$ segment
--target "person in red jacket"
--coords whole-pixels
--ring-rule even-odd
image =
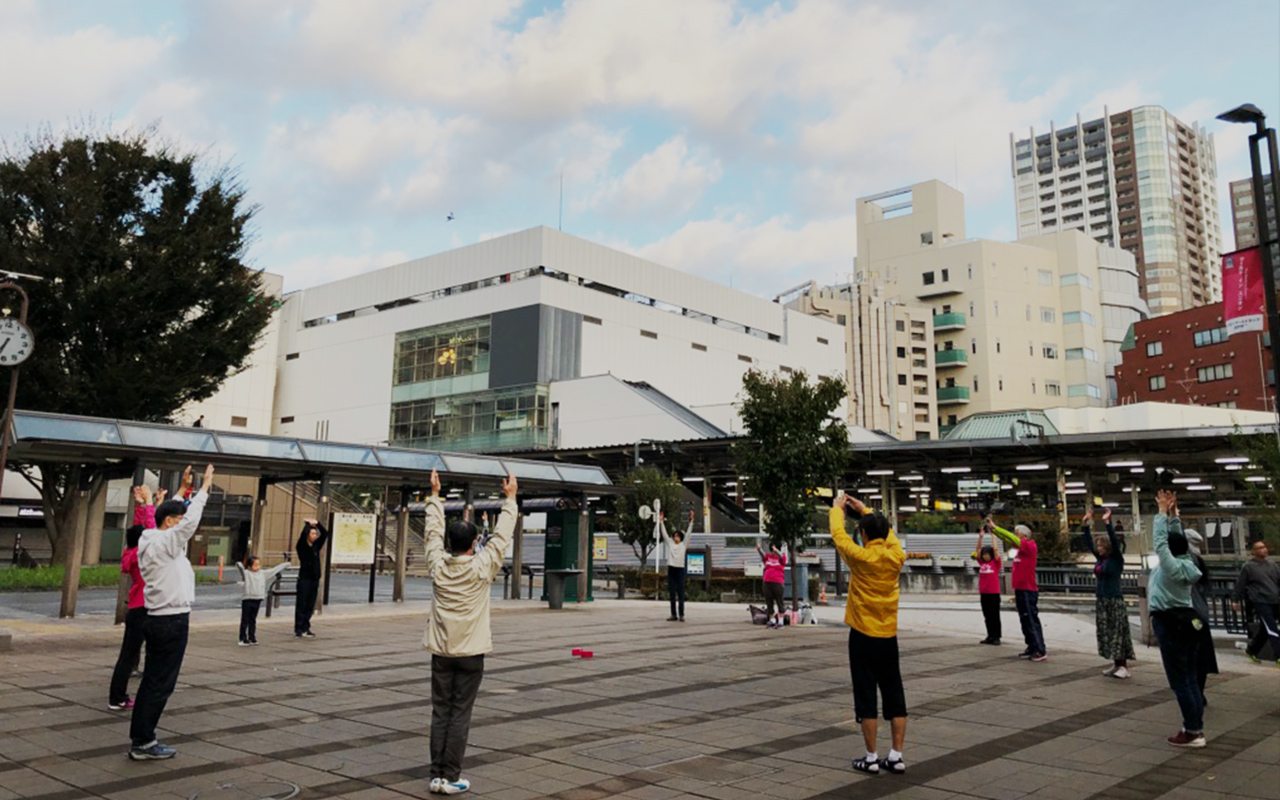
[[[756,548],[762,559],[763,565],[763,588],[766,601],[766,607],[770,617],[768,624],[770,628],[783,628],[785,570],[788,559],[777,544],[770,544],[769,552],[765,553],[757,541]]]
[[[1011,532],[993,523],[989,517],[985,520],[988,526],[1007,546],[1012,559],[1011,582],[1015,591],[1015,600],[1024,637],[1027,647],[1018,657],[1036,662],[1048,661],[1042,625],[1038,613],[1038,585],[1036,576],[1038,549],[1030,528],[1025,525],[1019,525]]]
[[[992,537],[993,545],[984,544],[987,527],[985,523],[980,530],[975,555],[979,563],[979,588],[981,607],[983,613],[987,636],[980,643],[990,645],[1001,645],[1002,627],[1000,612],[1002,598],[1000,582],[1002,561],[994,544],[996,536]]]
[[[121,573],[130,575],[131,579],[128,596],[124,635],[119,655],[113,671],[109,692],[109,709],[119,711],[133,708],[134,703],[128,694],[128,679],[138,665],[144,638],[144,628],[147,616],[144,601],[144,583],[138,563],[137,549],[142,532],[155,526],[155,506],[164,499],[164,490],[160,489],[154,497],[149,486],[134,487],[135,508],[134,523],[126,532],[126,548],[121,555]]]

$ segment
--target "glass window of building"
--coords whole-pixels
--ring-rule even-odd
[[[491,451],[509,449],[529,449],[547,442],[548,387],[542,383],[525,386],[481,391],[392,404],[390,443],[397,446],[466,451]]]
[[[395,385],[414,383],[489,371],[490,323],[489,317],[481,317],[398,333],[396,337]]]
[[[1163,374],[1149,377],[1149,389],[1153,391],[1158,391],[1166,388],[1166,378]]]
[[[1053,323],[1056,319],[1056,314],[1055,309],[1048,307],[1042,307],[1040,311],[1041,321],[1045,323]]]
[[[1148,357],[1152,357],[1162,355],[1163,351],[1161,340],[1155,342],[1151,342],[1146,345],[1146,353]]]

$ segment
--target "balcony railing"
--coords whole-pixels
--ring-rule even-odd
[[[962,313],[953,312],[938,314],[933,316],[934,331],[962,329],[966,327],[966,316]]]
[[[969,388],[962,386],[946,386],[938,389],[937,392],[938,397],[937,401],[938,405],[946,405],[964,403],[969,402]]]
[[[940,350],[935,353],[935,366],[938,368],[963,366],[967,365],[967,351],[960,349],[954,349],[952,350]]]

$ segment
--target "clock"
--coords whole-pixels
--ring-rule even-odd
[[[29,357],[33,349],[34,341],[32,333],[26,325],[11,317],[0,318],[0,367],[19,365]]]

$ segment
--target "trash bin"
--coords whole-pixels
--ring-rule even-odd
[[[546,570],[545,575],[545,591],[550,609],[562,609],[565,597],[565,581],[571,577],[575,578],[583,572],[581,570],[573,569],[563,569],[561,570]]]

